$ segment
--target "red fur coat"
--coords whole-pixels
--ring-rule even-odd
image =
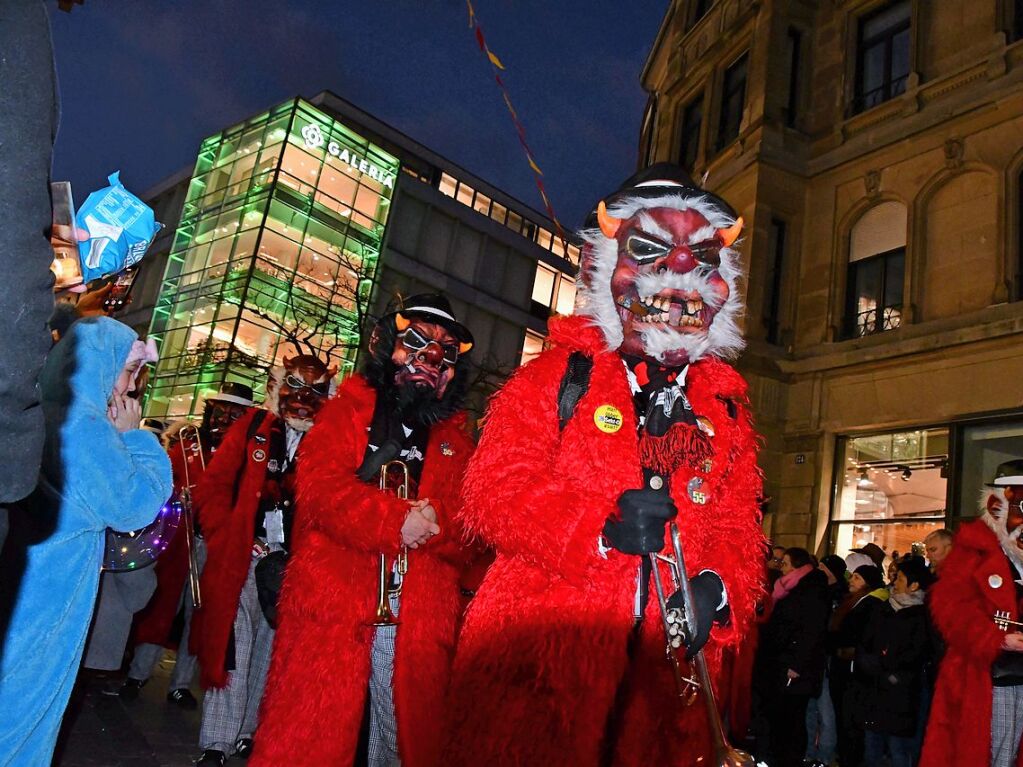
[[[624,363],[580,317],[550,323],[555,347],[515,373],[491,405],[481,442],[465,479],[465,527],[496,549],[497,557],[469,608],[461,634],[451,682],[451,721],[442,762],[446,767],[477,765],[598,765],[613,727],[614,765],[691,765],[709,750],[704,706],[682,707],[676,697],[656,600],[651,596],[631,664],[628,658],[639,558],[609,551],[604,559],[598,551],[598,536],[623,490],[642,486],[636,418]],[[713,630],[706,653],[722,699],[729,686],[720,673],[723,654],[742,642],[753,620],[755,602],[762,592],[764,538],[760,526],[761,475],[756,463],[758,437],[751,424],[744,380],[726,364],[710,360],[689,367],[687,393],[696,414],[709,418],[715,430],[710,461],[695,470],[683,465],[670,478],[690,575],[709,567],[723,578],[731,609],[731,623]],[[563,432],[558,429],[557,398],[570,353],[579,348],[594,358],[589,388]],[[595,426],[596,410],[610,404],[621,413],[621,429],[609,432]],[[692,502],[687,491],[692,478],[701,478],[705,503]]]
[[[991,666],[999,653],[1005,635],[992,621],[996,610],[1008,611],[1012,620],[1020,620],[1013,581],[1016,577],[995,535],[982,520],[964,524],[955,536],[952,551],[942,565],[937,583],[929,591],[928,602],[934,622],[946,644],[947,649],[940,665],[920,763],[920,767],[964,767],[968,765],[986,765],[990,762],[992,695]],[[1023,767],[1023,752],[1021,748],[1016,765]]]
[[[408,504],[357,479],[354,472],[364,457],[376,395],[362,377],[354,376],[343,383],[334,399],[323,407],[302,446],[298,474],[298,503],[292,557],[286,573],[279,610],[280,622],[250,767],[353,764],[368,686],[373,628],[369,624],[378,600],[378,553],[396,556]],[[409,552],[409,565],[403,586],[392,683],[400,753],[405,767],[435,767],[440,745],[442,704],[448,681],[457,624],[461,610],[458,580],[470,553],[461,543],[461,531],[451,520],[459,505],[459,485],[474,445],[465,432],[465,416],[459,415],[431,427],[418,496],[432,500],[442,532],[425,546]]]
[[[194,493],[194,503],[207,549],[207,558],[200,581],[202,607],[193,614],[189,649],[199,659],[203,687],[224,687],[228,682],[225,660],[242,589],[247,576],[252,553],[257,505],[266,480],[266,451],[273,425],[278,417],[264,410],[253,408],[230,427]],[[251,422],[260,413],[264,414],[262,422],[250,438],[248,433]]]
[[[134,617],[134,644],[164,644],[168,646],[173,622],[180,608],[182,593],[188,578],[188,550],[185,527],[183,523],[178,528],[166,550],[158,558],[154,566],[157,579],[157,588],[147,606]],[[188,461],[188,478],[195,484],[202,475],[203,464],[197,453],[187,450],[187,460],[181,449],[180,442],[176,442],[168,451],[171,461],[175,491],[179,492],[186,484],[185,461]]]

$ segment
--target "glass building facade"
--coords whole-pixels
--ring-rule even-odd
[[[173,242],[150,330],[161,351],[148,396],[147,414],[164,418],[200,413],[205,396],[229,380],[246,383],[262,396],[268,368],[300,352],[288,339],[289,332],[300,337],[303,351],[314,350],[347,373],[355,364],[361,322],[370,301],[399,166],[399,160],[307,102],[297,98],[210,137],[202,143]]]

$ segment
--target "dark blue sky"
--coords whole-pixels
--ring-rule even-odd
[[[128,187],[140,193],[193,161],[200,139],[296,94],[309,96],[328,88],[538,210],[542,207],[530,171],[489,68],[469,30],[465,0],[89,0],[68,14],[57,11],[54,0],[49,0],[62,100],[62,124],[55,151],[54,178],[71,180],[79,203],[116,168]],[[508,68],[504,77],[541,168],[555,209],[565,226],[577,227],[596,198],[611,191],[635,169],[638,129],[646,99],[638,77],[667,5],[666,0],[475,0],[474,5],[491,48]]]

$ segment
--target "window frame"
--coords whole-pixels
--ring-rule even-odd
[[[855,65],[852,100],[850,111],[853,114],[860,114],[889,101],[905,93],[908,78],[912,70],[912,35],[913,25],[912,0],[896,0],[884,4],[856,18],[856,30],[854,59]],[[865,51],[879,46],[884,45],[884,72],[882,84],[868,92],[863,91],[864,64],[866,59]],[[870,38],[868,47],[864,37],[864,28],[873,19],[889,11],[898,5],[905,5],[907,14],[905,20],[892,25]],[[907,52],[908,68],[906,74],[898,78],[893,78],[892,66],[893,62],[893,38],[907,31]],[[881,91],[879,100],[871,100],[878,91]]]
[[[717,127],[715,143],[715,149],[718,153],[737,140],[741,132],[742,120],[745,110],[748,86],[749,68],[749,50],[747,49],[737,56],[732,62],[722,73],[719,109],[717,117]],[[730,121],[725,122],[732,113],[727,110],[736,102],[738,107],[733,135]],[[730,83],[730,77],[741,68],[742,73],[741,88],[735,83]],[[741,92],[741,96],[737,101],[733,98]]]
[[[765,339],[768,344],[779,345],[780,341],[781,309],[781,296],[784,285],[784,274],[786,259],[788,223],[783,219],[773,215],[770,220],[768,258],[765,282],[767,289],[761,314],[765,329]]]
[[[907,245],[904,245],[853,261],[848,262],[846,276],[846,296],[843,323],[843,340],[849,340],[871,336],[898,329],[902,323],[902,315],[905,305],[905,286]],[[881,263],[877,302],[873,311],[875,315],[873,331],[859,332],[859,317],[861,313],[856,310],[856,271],[865,264]],[[899,304],[884,305],[884,297],[887,289],[888,275],[888,261],[898,256],[902,258],[902,294]],[[899,324],[886,328],[887,322],[884,318],[885,312],[894,309],[899,309]],[[880,310],[882,320],[878,329],[877,314]]]
[[[701,89],[687,101],[682,103],[678,110],[679,118],[679,127],[677,145],[678,152],[677,157],[677,163],[691,173],[699,161],[701,154],[705,97]],[[692,111],[698,112],[698,116],[695,122],[695,132],[692,123]],[[694,139],[692,143],[692,157],[690,162],[690,145],[689,138]]]

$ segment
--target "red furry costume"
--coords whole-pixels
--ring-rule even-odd
[[[491,404],[480,445],[466,475],[463,517],[466,530],[494,548],[496,557],[465,617],[452,677],[450,725],[442,764],[446,767],[485,765],[694,765],[709,758],[708,722],[702,702],[685,709],[680,702],[668,661],[658,600],[650,596],[638,617],[640,563],[665,546],[665,525],[676,513],[700,624],[711,632],[704,650],[721,704],[727,706],[727,670],[754,617],[755,602],[762,592],[764,539],[759,522],[761,475],[756,463],[758,439],[751,422],[745,381],[721,359],[741,350],[738,254],[730,248],[743,224],[723,201],[698,189],[677,166],[661,165],[642,171],[595,211],[595,227],[584,232],[577,315],[550,322],[551,349],[514,374]],[[567,373],[571,359],[593,361],[586,388]],[[572,410],[565,412],[563,391],[586,389]],[[661,565],[663,583],[672,584],[667,567]],[[703,635],[685,639],[697,650]]]
[[[1012,585],[1016,577],[994,532],[982,519],[963,525],[956,534],[951,552],[941,566],[939,578],[928,594],[928,603],[934,622],[946,644],[947,650],[941,662],[919,767],[961,767],[989,765],[991,750],[992,681],[991,666],[1000,651],[1005,635],[993,622],[994,611],[1007,611],[1012,620],[1020,621],[1020,608]],[[1023,752],[1021,748],[1016,764],[1023,767]]]
[[[266,480],[266,462],[254,458],[267,444],[277,416],[264,410],[252,409],[231,426],[194,493],[194,504],[207,547],[207,561],[201,576],[202,607],[194,613],[190,641],[190,651],[199,658],[201,686],[221,688],[229,682],[225,664],[241,591],[246,579],[252,554],[257,505]],[[260,412],[264,414],[258,429],[248,436],[250,425]]]
[[[279,624],[251,767],[352,765],[359,736],[370,669],[370,648],[375,629],[368,625],[378,600],[378,553],[398,554],[398,532],[409,505],[359,480],[354,473],[364,457],[377,394],[360,375],[342,383],[335,398],[324,407],[301,448],[294,547],[281,596]],[[435,424],[430,431],[418,496],[430,498],[438,511],[441,533],[422,548],[409,552],[409,566],[403,583],[394,670],[393,691],[402,763],[408,767],[431,767],[438,764],[442,703],[449,672],[460,605],[458,579],[467,556],[451,516],[458,507],[460,477],[473,449],[461,414]]]
[[[134,617],[134,643],[163,645],[168,642],[173,622],[180,608],[181,597],[188,575],[189,561],[185,527],[181,524],[167,548],[160,556],[154,565],[157,578],[157,588],[147,606]],[[168,450],[171,461],[175,491],[180,491],[186,484],[185,460],[179,442],[175,442]],[[197,453],[187,450],[188,476],[192,483],[196,483],[203,473],[203,465]]]
[[[477,454],[467,474],[465,525],[497,548],[497,559],[471,605],[460,638],[452,689],[453,723],[444,765],[596,765],[618,683],[626,673],[626,646],[632,628],[637,559],[611,551],[601,559],[596,544],[602,526],[622,491],[641,483],[638,444],[630,389],[620,356],[607,351],[599,332],[574,317],[550,323],[555,347],[515,374],[493,402]],[[756,437],[746,409],[746,383],[726,364],[711,359],[691,366],[687,391],[695,411],[710,418],[716,430],[710,473],[700,473],[712,502],[697,506],[686,497],[687,482],[696,473],[684,466],[670,478],[690,574],[713,566],[725,582],[731,608],[731,624],[713,630],[706,652],[715,676],[724,649],[739,644],[752,620],[762,572],[763,542],[757,507],[762,482],[756,464]],[[647,604],[635,681],[629,685],[618,741],[622,764],[649,765],[694,763],[702,752],[692,738],[706,739],[706,714],[699,703],[682,712],[664,654],[665,641],[655,599]],[[571,351],[579,348],[594,357],[590,387],[564,431],[559,433],[555,402]],[[593,425],[596,407],[611,403],[625,416],[622,428],[612,435]],[[730,418],[726,401],[736,403],[737,418]]]

